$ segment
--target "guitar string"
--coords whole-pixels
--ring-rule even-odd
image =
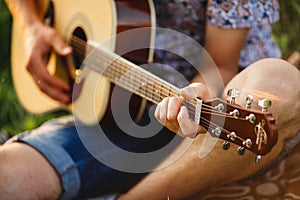
[[[193,112],[195,108],[195,105],[193,103],[195,102],[189,103],[191,102],[186,102],[186,105],[189,109],[190,113],[194,115],[195,113]],[[209,107],[211,108],[207,111],[214,111],[215,113],[211,113],[212,114],[216,115],[220,116],[224,116],[223,113],[221,113],[217,111],[214,109],[210,109],[213,107]],[[165,97],[170,96],[170,92],[171,94],[170,90],[168,90],[168,94],[164,94],[164,92],[161,93],[165,95]],[[234,116],[233,118],[230,114],[229,116],[227,115],[226,117],[230,117],[234,119],[236,119]],[[162,97],[158,97],[159,100],[158,101],[162,100]],[[127,85],[125,81],[124,86],[125,84],[128,88],[128,83]],[[178,91],[177,94],[172,94],[174,95],[178,95]],[[192,107],[188,105],[191,104],[192,104]],[[147,98],[147,94],[146,96],[144,92],[144,94]],[[205,109],[206,108],[202,109],[205,110]],[[216,111],[218,113],[216,114]],[[121,73],[122,74],[125,72]],[[135,83],[134,85],[136,86]],[[122,64],[121,62],[120,64]],[[155,103],[157,103],[156,101]],[[244,119],[243,117],[242,119]],[[146,86],[147,88],[147,85]],[[163,89],[164,91],[164,88]]]
[[[224,113],[211,106],[207,106],[206,104],[202,104],[204,105],[203,111],[204,110],[212,112],[214,112],[210,114],[214,114],[216,116],[225,117],[223,116],[229,117],[233,119],[235,119],[237,118],[233,116],[226,113],[226,115],[224,115]],[[161,101],[164,97],[168,97],[173,95],[174,96],[179,94],[179,90],[176,90],[175,88],[175,92],[169,89],[170,90],[166,89],[165,88],[162,84],[162,86],[159,86],[161,91],[161,94],[164,96],[159,96],[158,98],[159,100],[157,101]],[[188,100],[184,102],[184,106],[185,104],[190,110],[191,114],[195,115],[194,111],[196,107],[196,102],[194,101],[188,101]],[[133,84],[135,86],[139,86],[141,84],[138,84],[136,85],[134,81]],[[122,62],[120,62],[116,61],[120,64],[117,65],[122,65]],[[124,75],[123,74],[122,71],[120,74]],[[143,76],[143,74],[140,74],[140,76]],[[243,118],[238,118],[241,119],[245,119]],[[150,93],[152,93],[148,91],[150,90],[147,91]],[[140,80],[142,79],[137,79]],[[129,86],[130,88],[130,83]],[[154,102],[157,103],[159,102]],[[208,113],[207,111],[206,113]],[[146,86],[147,88],[147,85]],[[153,94],[152,95],[153,97]]]
[[[217,124],[213,123],[205,118],[200,116],[202,120],[202,124],[201,125],[205,126],[207,129],[210,125],[211,126],[215,128],[219,127],[224,132],[228,134],[231,132],[228,130],[218,126]],[[85,47],[86,43],[80,42],[78,42],[72,41],[76,43],[71,44],[74,45],[80,49],[79,51],[78,48],[74,48],[77,53],[81,54],[83,52],[81,50]],[[207,107],[212,108],[214,109],[209,109],[210,112],[202,112],[208,114],[213,114],[219,116],[227,116],[222,114],[221,112],[210,106]],[[123,65],[121,66],[126,67],[128,66],[126,65],[125,65],[121,62],[118,59],[117,61],[115,61],[119,64],[115,66]],[[121,73],[117,71],[118,74],[122,76],[126,71],[127,73],[126,69],[125,71],[121,69]],[[172,93],[169,88],[168,93],[168,95],[164,94],[167,97],[171,95]],[[194,102],[189,102],[189,101],[185,103],[191,103],[193,107],[192,111],[195,107]],[[177,95],[178,95],[179,91],[177,91],[176,88],[171,88],[176,90],[176,94],[174,92],[173,95]],[[100,60],[105,59],[111,62],[111,59],[105,57]],[[163,86],[162,88],[161,86],[162,90],[166,90]],[[237,136],[238,139],[242,140],[242,138],[240,138]],[[141,74],[139,75],[143,76],[145,75]],[[157,81],[155,78],[153,81]],[[212,112],[218,112],[217,114]],[[161,99],[161,97],[157,97],[160,99]],[[118,69],[117,66],[116,69]],[[206,106],[205,103],[204,106]],[[98,59],[100,58],[95,58]],[[115,62],[114,60],[113,63]],[[137,73],[139,72],[138,70]],[[149,77],[152,78],[154,77]],[[108,69],[110,69],[109,67]],[[129,70],[131,70],[130,68]],[[134,74],[136,74],[135,72]],[[129,85],[130,87],[130,84]],[[146,86],[147,88],[147,85]]]
[[[162,92],[162,94],[166,97],[170,96],[169,94],[176,95],[178,95],[179,91],[178,93],[177,89],[175,93],[173,92],[169,89],[170,90],[165,90],[165,88],[163,87],[161,88],[160,88]],[[119,72],[120,75],[123,75],[124,74],[126,70],[124,72],[124,70],[121,72]],[[122,61],[120,64],[120,61],[118,65],[122,65]],[[114,74],[115,71],[114,71],[110,74]],[[160,97],[162,98],[159,98],[161,101],[163,97]],[[143,76],[143,74],[140,74],[140,76]],[[193,104],[193,107],[197,106]],[[214,108],[210,106],[209,106],[209,108]],[[164,89],[166,92],[166,93],[164,93]],[[145,85],[146,88],[148,85]],[[134,75],[137,73],[132,74]],[[117,69],[119,68],[115,67]],[[134,85],[134,86],[138,86],[136,85]],[[117,71],[118,74],[118,70]],[[139,78],[138,80],[140,80]],[[166,94],[167,92],[168,94]],[[192,103],[194,103],[193,101]],[[110,62],[110,59],[109,60]],[[138,85],[139,86],[139,83]]]
[[[236,144],[246,147],[243,142],[244,142],[247,140],[243,138],[238,135],[236,135],[236,137],[234,141],[233,142],[230,138],[230,135],[228,134],[233,133],[228,130],[213,123],[211,123],[208,119],[204,118],[201,120],[206,121],[202,124],[207,130],[209,126],[213,127],[215,130],[215,128],[219,128],[223,131],[222,132],[226,134],[226,135],[227,140],[228,141],[229,141]],[[215,137],[220,138],[221,134],[220,135],[219,137],[214,135],[213,137]],[[243,143],[241,144],[237,143],[237,141],[239,141]],[[224,140],[226,140],[226,139],[222,138]],[[210,133],[211,135],[213,134],[211,133]],[[250,149],[249,147],[248,149]]]
[[[173,88],[170,89],[166,91],[165,87],[158,86],[158,87],[157,91],[160,90],[163,96],[157,97],[158,99],[153,103],[158,103],[160,101],[165,97],[171,96],[171,94],[176,95],[178,95],[179,91],[178,91]],[[108,73],[106,73],[106,77],[107,76],[112,79],[116,77],[114,75],[115,73],[115,72],[120,75],[123,75],[125,73],[123,69],[122,72],[119,72],[115,70],[115,71]],[[136,88],[141,85],[140,84],[136,84],[136,82],[133,82],[132,86],[131,84],[127,82],[123,82],[123,85],[127,86],[132,88],[132,87]],[[187,107],[189,107],[193,109],[195,109],[195,105],[189,106],[189,103],[191,102],[186,102]],[[148,93],[151,93],[153,97],[155,93],[155,92],[152,91],[156,89],[153,89]],[[146,96],[147,98],[147,95],[141,93],[141,94]],[[145,87],[149,86],[149,84],[147,85],[145,85]],[[106,71],[110,71],[110,67],[109,69]],[[123,64],[119,62],[120,64],[117,65]],[[143,76],[143,74],[139,75],[142,76]],[[112,59],[108,59],[109,61]],[[175,94],[174,91],[171,90],[175,90]],[[132,74],[135,75],[135,74],[136,73]],[[131,81],[131,79],[128,80]],[[101,60],[103,60],[102,58]],[[92,63],[94,63],[93,61]],[[119,75],[118,77],[120,77]],[[139,78],[138,80],[140,80]],[[169,94],[166,94],[167,93]]]
[[[177,95],[179,94],[179,91],[175,89],[170,87],[169,90],[166,90],[165,87],[161,86],[159,86],[156,84],[153,88],[152,86],[152,91],[157,91],[160,90],[162,95],[164,95],[164,97],[170,96],[170,94]],[[123,68],[124,69],[119,69],[119,67],[115,67],[116,70],[112,71],[113,72],[106,74],[109,76],[115,79],[116,79],[115,76],[113,76],[116,72],[118,76],[116,77],[121,77],[118,75],[123,75],[128,71],[130,71]],[[144,75],[145,74],[139,74],[139,71],[136,72],[136,73],[131,74],[139,79],[136,80],[141,80],[141,77],[145,78]],[[148,81],[151,83],[144,85],[146,88],[149,87],[149,84],[154,84],[152,83],[158,80],[156,80]],[[136,84],[136,82],[133,82],[133,85],[138,87],[139,86],[142,84]],[[119,62],[120,61],[115,61],[118,62],[118,66],[122,65],[124,68],[124,64]],[[157,95],[157,101],[161,101],[163,97],[158,97]],[[101,59],[103,61],[104,59],[109,61],[113,60],[111,59],[105,59],[107,57],[105,57]],[[150,91],[150,93],[153,95],[151,96],[155,96],[155,92],[154,93]],[[110,67],[106,70],[109,72],[110,71]],[[82,49],[82,46],[79,47]],[[149,79],[149,77],[145,77]],[[150,77],[150,79],[152,78],[154,77]],[[155,89],[155,87],[156,86],[157,89]],[[127,86],[129,85],[127,84],[126,84]],[[170,93],[169,94],[165,94],[168,93]],[[131,80],[130,78],[129,81]],[[154,102],[157,103],[159,102]],[[79,53],[81,53],[80,51]],[[93,64],[92,62],[91,64]],[[113,62],[112,64],[114,64]],[[194,104],[193,106],[195,106]],[[126,65],[125,66],[126,68]]]
[[[167,87],[173,89],[176,91],[175,93],[170,90],[171,89],[167,90],[162,85],[157,87],[161,90],[161,93],[159,93],[165,96],[161,98],[161,95],[158,97],[158,101],[160,101],[165,97],[168,97],[173,95],[175,96],[179,94],[179,90],[175,88],[169,87]],[[115,62],[119,64],[114,66],[117,71],[116,70],[110,73],[109,75],[111,79],[115,79],[115,76],[111,75],[110,74],[114,74],[114,72],[118,73],[120,75],[125,75],[123,74],[127,72],[126,68],[125,70],[119,69],[119,67],[115,67],[118,66],[128,67],[129,66],[125,65],[117,59],[117,61],[116,62],[113,58],[113,64]],[[206,108],[210,108],[205,110],[216,112],[218,113],[211,113],[217,116],[230,117],[234,119],[236,119],[237,118],[232,116],[226,113],[225,115],[221,112],[220,111],[215,109],[214,107],[203,104],[203,111]],[[185,101],[186,106],[189,108],[190,112],[192,112],[191,114],[195,114],[193,111],[195,110],[196,105],[195,101]],[[81,49],[85,48],[86,43],[81,40],[82,39],[78,40],[73,39],[74,44]],[[137,80],[143,80],[139,77],[141,76],[148,79],[149,77],[147,77],[146,78],[144,74],[139,73],[139,71],[135,71],[137,72],[132,74],[138,78]],[[140,84],[136,84],[136,82],[133,82],[131,89],[134,90],[135,88],[139,88]],[[112,59],[110,59],[107,57],[102,57],[104,58],[100,58],[101,61],[104,60],[112,61]],[[154,82],[159,81],[160,83],[160,80],[158,80],[154,79],[154,77],[150,77],[151,78],[152,78]],[[127,87],[129,86],[130,87],[127,82],[123,82]],[[149,91],[152,95],[153,97],[155,93]],[[145,92],[143,95],[140,91],[140,95],[141,93],[145,98]],[[81,51],[77,51],[78,53],[82,53]],[[89,64],[95,65],[93,63],[93,62]],[[112,69],[113,68],[108,68],[108,70]],[[75,50],[79,50],[76,47]],[[238,118],[241,119],[245,119],[243,118]],[[99,58],[100,57],[96,58],[97,59],[99,59]],[[145,85],[146,87],[149,85]],[[153,103],[157,103],[159,102],[155,102]]]
[[[166,94],[167,93],[171,93],[170,94],[174,95],[178,95],[179,91],[175,89],[176,91],[175,93],[171,91],[170,90],[166,91],[164,87],[160,86],[158,86],[158,89],[163,92],[162,93],[166,97],[171,96]],[[114,74],[114,72],[116,72],[120,74],[121,75],[126,74],[124,73],[128,71],[127,70],[123,70],[116,67],[117,70],[114,71],[110,74]],[[78,42],[74,44],[76,44],[79,43],[77,44],[82,45],[78,47],[81,49],[83,48],[85,44],[82,44],[82,42]],[[137,77],[144,76],[144,74],[140,74],[136,75],[139,71],[137,71],[137,73],[132,74]],[[119,63],[118,65],[120,65],[124,66],[123,63]],[[162,96],[161,98],[158,97],[159,100],[158,101],[162,100]],[[105,60],[111,61],[111,59],[107,59]],[[102,60],[106,59],[105,58],[105,57],[101,59]],[[78,53],[81,53],[79,50]],[[142,79],[138,79],[136,80],[140,80]],[[154,80],[152,81],[156,81],[158,80]],[[107,69],[110,70],[110,68]],[[149,77],[152,78],[154,77]],[[118,60],[117,62],[119,62]],[[121,72],[119,71],[121,70]],[[135,86],[137,86],[136,84]],[[174,89],[173,87],[172,89]],[[165,94],[164,92],[165,92],[166,92]],[[194,104],[193,106],[195,106]],[[125,66],[126,68],[126,65]],[[146,86],[147,88],[147,85]]]

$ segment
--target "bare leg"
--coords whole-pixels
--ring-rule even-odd
[[[279,131],[279,135],[278,142],[270,153],[263,157],[259,164],[254,163],[254,154],[250,152],[246,152],[244,156],[237,155],[236,148],[232,144],[232,148],[227,151],[221,150],[221,141],[218,141],[212,150],[208,155],[200,159],[199,154],[200,147],[204,145],[204,135],[199,135],[193,142],[189,149],[175,162],[171,165],[161,170],[153,172],[127,193],[120,197],[120,199],[169,199],[192,199],[191,196],[208,188],[232,182],[249,176],[265,166],[277,157],[281,150],[286,139],[294,136],[300,129],[300,101],[300,88],[299,84],[300,76],[300,72],[293,66],[279,59],[267,59],[255,64],[238,75],[229,83],[227,88],[234,88],[239,89],[242,93],[242,98],[237,103],[244,103],[244,97],[250,92],[256,91],[256,96],[265,95],[273,101],[273,104],[269,111],[272,112],[277,122],[277,127]]]
[[[41,154],[31,147],[25,144],[19,143],[11,143],[0,146],[0,199],[58,199],[61,192],[61,185],[60,180],[56,172],[53,168]]]

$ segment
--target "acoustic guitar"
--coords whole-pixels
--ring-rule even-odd
[[[155,9],[152,0],[89,0],[89,2],[68,0],[39,0],[39,9],[41,20],[57,29],[66,39],[74,50],[73,58],[62,58],[53,53],[48,58],[48,69],[50,73],[63,79],[71,84],[74,84],[73,101],[69,106],[64,106],[53,100],[39,90],[29,73],[24,68],[24,56],[23,39],[17,26],[13,25],[12,62],[12,70],[15,87],[21,102],[28,111],[35,113],[42,113],[60,109],[66,109],[71,111],[77,119],[88,125],[109,120],[112,114],[111,105],[112,88],[118,87],[123,88],[118,93],[126,99],[133,93],[138,99],[128,106],[133,118],[138,120],[143,112],[147,101],[156,104],[160,102],[163,98],[179,94],[179,89],[171,84],[140,67],[139,65],[152,62],[154,52],[149,48],[138,49],[125,54],[121,51],[129,48],[133,43],[141,47],[153,46],[155,33],[155,16]],[[230,90],[231,101],[220,99],[204,102],[200,99],[186,100],[183,104],[188,108],[191,118],[204,127],[213,136],[224,140],[223,148],[228,150],[230,142],[240,146],[238,151],[241,155],[247,149],[255,153],[259,159],[261,155],[267,154],[277,142],[277,131],[274,119],[270,113],[241,107],[231,100],[239,93],[234,90]],[[259,102],[265,108],[270,102],[264,99]],[[119,37],[118,33],[128,32],[130,33],[125,37]],[[129,101],[133,101],[131,96]]]

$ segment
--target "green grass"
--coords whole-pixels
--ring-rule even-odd
[[[13,135],[17,133],[35,128],[45,121],[58,116],[62,115],[62,113],[53,113],[41,115],[34,115],[28,112],[23,108],[18,100],[16,93],[13,87],[9,66],[1,71],[0,78],[0,112],[1,110],[0,117],[0,131],[6,132],[10,135]]]
[[[300,1],[298,0],[291,0],[289,1],[285,0],[281,0],[280,3],[281,12],[280,15],[280,21],[273,26],[273,36],[276,42],[280,47],[283,53],[283,55],[288,55],[291,51],[296,50],[300,51]]]
[[[45,121],[58,116],[62,115],[62,113],[55,113],[40,115],[34,115],[28,112],[23,108],[19,102],[15,91],[13,86],[10,68],[10,57],[11,25],[11,17],[3,0],[0,0],[0,36],[1,40],[0,47],[0,132],[6,132],[10,135],[13,135],[17,133],[35,128]]]

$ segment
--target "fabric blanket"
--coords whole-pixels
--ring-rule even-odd
[[[266,171],[258,176],[253,177],[250,179],[245,180],[223,186],[217,187],[206,192],[200,194],[198,199],[205,200],[271,200],[294,199],[300,199],[300,142],[295,147],[290,154],[280,161],[276,163],[270,168]]]

